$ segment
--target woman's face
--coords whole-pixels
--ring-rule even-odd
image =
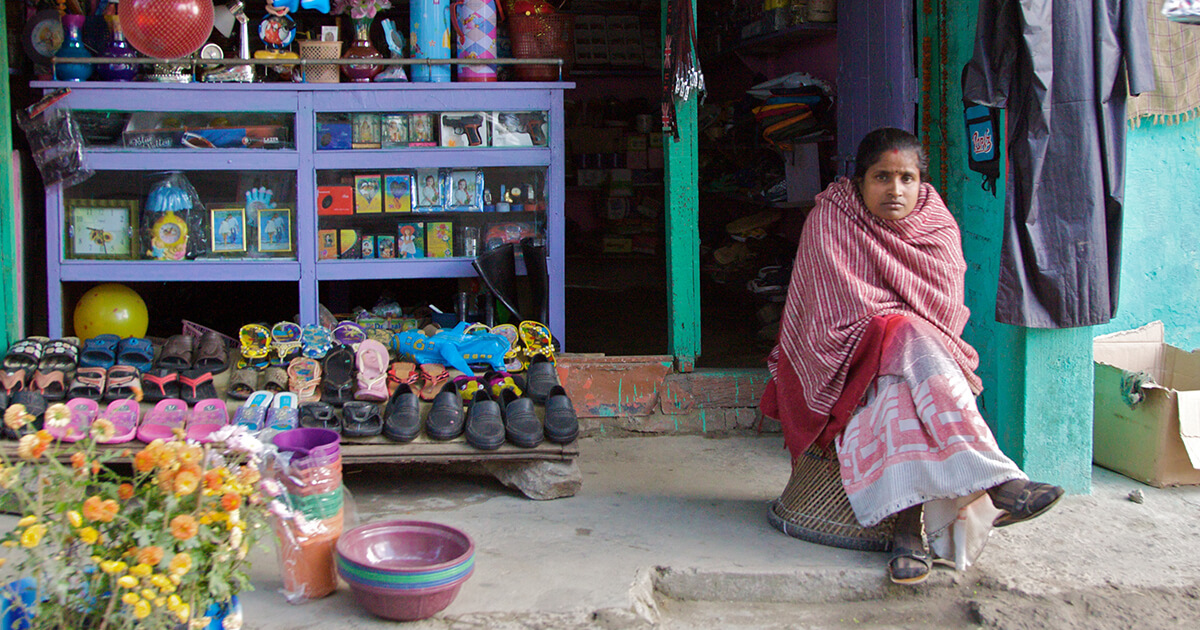
[[[917,154],[910,150],[889,150],[884,152],[876,162],[868,168],[863,180],[859,184],[859,191],[868,210],[874,215],[884,220],[899,220],[909,215],[915,207],[920,189],[920,172]]]

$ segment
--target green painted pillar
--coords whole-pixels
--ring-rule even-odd
[[[997,323],[994,318],[1003,228],[1005,191],[1003,172],[994,196],[981,188],[981,175],[968,170],[959,73],[972,54],[975,38],[976,6],[942,0],[917,7],[919,49],[927,52],[929,61],[918,55],[918,74],[929,72],[929,93],[922,95],[921,118],[930,120],[929,128],[918,130],[929,138],[932,180],[959,221],[967,264],[966,301],[972,315],[963,336],[981,353],[980,373],[985,389],[978,402],[1002,449],[1034,479],[1061,485],[1074,494],[1091,492],[1093,384],[1092,327],[1056,330],[1022,328]]]
[[[691,372],[694,368],[695,358],[700,355],[700,296],[699,279],[698,182],[697,95],[685,101],[676,101],[676,111],[680,140],[664,134],[666,193],[665,235],[666,239],[669,331],[668,338],[668,351],[675,357],[676,367],[680,372]],[[667,20],[667,0],[662,0],[662,29],[664,40]],[[694,13],[696,0],[692,0]]]
[[[14,189],[11,184],[13,176],[12,159],[13,146],[12,137],[13,119],[8,71],[9,66],[6,15],[7,11],[0,11],[0,66],[4,71],[4,76],[0,81],[0,112],[5,122],[0,128],[0,309],[3,313],[3,328],[0,332],[5,347],[11,344],[19,334],[21,324],[16,319],[16,298],[14,291],[21,286],[15,279],[16,259],[19,250],[16,245],[15,217],[22,209],[16,207]]]

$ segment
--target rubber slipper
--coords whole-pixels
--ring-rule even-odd
[[[354,396],[357,400],[377,402],[387,401],[389,397],[386,384],[387,379],[388,359],[387,349],[381,342],[371,339],[365,339],[359,344],[356,352],[357,380],[357,390]]]
[[[134,439],[138,425],[138,420],[140,412],[140,407],[137,401],[126,399],[109,402],[102,416],[112,423],[114,430],[113,436],[107,439],[96,438],[99,443],[111,444],[128,442]]]
[[[555,385],[550,391],[545,402],[544,415],[544,431],[546,440],[553,443],[562,444],[567,444],[573,441],[578,437],[579,431],[578,419],[572,402],[561,385]]]
[[[117,348],[116,360],[117,364],[135,367],[141,372],[145,372],[151,369],[153,365],[154,351],[152,343],[146,338],[130,337],[120,341]]]
[[[288,383],[288,374],[286,370],[279,366],[272,365],[267,367],[264,371],[264,382],[263,389],[277,393],[289,390]]]
[[[461,403],[464,407],[474,400],[475,393],[484,387],[482,376],[469,376],[462,374],[453,378],[453,382],[461,400]]]
[[[179,372],[171,369],[158,367],[142,374],[140,378],[143,389],[143,401],[154,402],[170,398],[179,398],[180,394],[179,377]]]
[[[301,335],[302,345],[302,352],[303,356],[314,359],[323,359],[332,348],[333,340],[328,330],[322,326],[314,324],[303,326]]]
[[[488,372],[483,377],[484,386],[488,388],[490,394],[495,398],[499,398],[504,390],[513,390],[517,396],[522,395],[523,389],[511,374],[504,372]]]
[[[349,348],[338,344],[327,355],[324,360],[323,370],[324,376],[322,385],[323,389],[322,399],[334,405],[339,406],[353,399],[353,395],[355,383],[354,372],[354,352]]]
[[[242,358],[238,366],[253,367],[265,367],[268,363],[268,358],[271,348],[271,331],[261,324],[246,324],[239,329],[240,350]]]
[[[82,367],[77,369],[76,374],[67,392],[68,398],[89,398],[98,401],[102,399],[106,390],[107,378],[107,370],[102,367]]]
[[[493,327],[490,332],[501,336],[509,341],[510,346],[504,357],[504,365],[506,370],[510,372],[521,372],[524,368],[524,363],[522,360],[519,333],[517,327],[512,324],[502,324]]]
[[[342,434],[348,437],[369,437],[379,435],[383,429],[383,422],[378,405],[372,402],[360,401],[349,401],[342,407]]]
[[[116,352],[120,339],[117,335],[105,333],[85,340],[79,355],[78,366],[83,367],[100,367],[109,368],[116,364]]]
[[[4,392],[11,397],[14,393],[27,389],[27,383],[29,376],[29,372],[23,368],[19,368],[15,370],[10,370],[6,368],[0,374],[0,388],[3,388]]]
[[[187,439],[203,443],[212,442],[211,434],[216,431],[228,425],[230,418],[226,404],[221,399],[215,398],[199,400],[193,407],[191,416],[187,424],[186,435]]]
[[[180,334],[169,337],[165,343],[158,359],[158,367],[176,370],[185,370],[192,368],[192,361],[194,345],[194,338],[190,335]]]
[[[408,385],[410,386],[418,381],[419,376],[416,370],[416,363],[409,361],[397,361],[391,363],[388,370],[387,377],[387,386],[389,399],[401,385]]]
[[[15,371],[23,368],[27,373],[31,373],[38,369],[43,352],[44,346],[48,339],[40,337],[29,337],[14,344],[9,348],[2,362],[3,367],[9,371]]]
[[[44,345],[41,359],[38,365],[38,370],[44,372],[59,370],[63,371],[68,377],[73,375],[77,368],[79,353],[79,347],[67,340],[59,339],[50,342]]]
[[[441,390],[443,386],[443,382],[449,378],[449,374],[445,366],[437,363],[425,363],[420,365],[419,369],[423,383],[419,393],[420,399],[424,401],[431,402]]]
[[[287,364],[302,350],[302,343],[301,339],[302,333],[300,326],[293,322],[287,321],[282,321],[275,324],[271,330],[272,345],[275,352],[275,358],[272,359],[272,363],[282,366]]]
[[[261,431],[265,426],[267,413],[271,402],[275,395],[272,391],[260,390],[252,393],[240,407],[235,411],[233,421],[235,425],[246,427],[248,431],[255,433]]]
[[[521,322],[518,328],[519,335],[524,349],[524,354],[530,359],[537,354],[542,354],[553,363],[556,362],[554,345],[552,336],[547,326],[539,322],[528,320]]]
[[[315,402],[321,399],[320,385],[321,381],[321,366],[318,361],[304,357],[296,357],[291,360],[287,371],[288,381],[288,389],[298,395],[302,403]]]
[[[34,373],[29,385],[30,389],[40,393],[49,401],[53,402],[63,400],[66,396],[67,385],[66,384],[66,377],[63,371],[59,370],[53,370],[45,373],[39,371]]]
[[[452,383],[446,385],[440,393],[435,397],[426,420],[426,433],[432,440],[448,440],[456,438],[463,433],[465,426],[463,404],[457,387]]]
[[[360,325],[355,322],[349,321],[342,321],[337,324],[331,332],[333,341],[356,350],[359,345],[367,339],[366,332]]]
[[[505,440],[505,430],[499,404],[491,398],[486,389],[481,388],[476,393],[468,412],[464,430],[467,443],[476,448],[483,450],[494,450],[499,448]]]
[[[187,403],[180,399],[164,399],[156,404],[154,408],[147,412],[136,432],[136,436],[138,440],[147,444],[157,439],[168,441],[176,439],[175,429],[184,430],[187,423]]]
[[[993,526],[999,528],[1031,520],[1043,514],[1059,502],[1065,493],[1063,488],[1045,483],[1027,481],[1019,490],[1007,491],[1007,483],[1000,486],[995,496],[991,496],[994,506],[1005,511],[993,521]]]
[[[315,401],[302,403],[300,407],[299,422],[301,427],[310,428],[322,428],[332,430],[340,433],[342,429],[341,422],[337,415],[333,406],[325,402]]]
[[[86,437],[94,420],[99,416],[99,407],[96,401],[85,398],[70,399],[65,405],[52,405],[45,411],[53,416],[57,412],[61,412],[64,406],[69,418],[67,422],[60,425],[53,422],[45,422],[45,429],[52,437],[63,442],[74,443]]]
[[[217,398],[217,393],[213,379],[213,373],[203,368],[199,368],[184,371],[179,374],[180,398],[193,405],[202,400]]]
[[[203,333],[197,341],[194,351],[193,367],[207,370],[214,374],[220,374],[228,368],[229,362],[229,347],[221,334],[211,330]]]
[[[926,550],[915,550],[908,547],[900,546],[893,549],[888,562],[888,572],[890,580],[895,584],[914,585],[923,582],[928,578],[932,563]],[[903,570],[897,569],[894,562],[899,559],[911,559],[923,564],[923,567],[915,567]]]
[[[258,371],[253,368],[246,367],[235,370],[229,379],[227,386],[226,393],[229,398],[240,400],[245,400],[257,390]]]
[[[246,400],[243,406],[268,408],[276,393],[265,390],[260,390],[252,393]]]
[[[299,425],[299,398],[294,392],[281,392],[276,394],[272,400],[266,416],[266,423],[268,428],[275,431],[283,431],[295,428]]]
[[[384,413],[384,424],[382,432],[385,437],[393,441],[402,442],[410,442],[418,436],[420,429],[420,399],[410,388],[397,389],[394,395],[389,398]]]

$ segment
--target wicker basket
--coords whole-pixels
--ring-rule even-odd
[[[338,59],[341,55],[341,41],[301,40],[299,44],[299,56],[304,59]],[[306,82],[315,83],[335,83],[340,82],[340,73],[337,65],[309,65],[302,70]]]
[[[560,58],[564,61],[562,76],[564,80],[574,63],[574,15],[562,13],[535,15],[509,15],[507,19],[513,57],[519,59],[533,59]],[[553,65],[515,65],[512,70],[517,80],[528,81],[560,81],[558,67]]]
[[[864,528],[858,523],[843,487],[837,458],[834,452],[814,445],[794,462],[791,477],[780,498],[772,502],[767,516],[772,525],[787,535],[820,544],[863,551],[886,551],[890,550],[895,518],[890,517],[874,527]]]

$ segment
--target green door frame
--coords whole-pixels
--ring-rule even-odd
[[[21,323],[17,321],[17,297],[14,292],[22,285],[15,276],[18,251],[15,216],[24,209],[16,207],[13,180],[14,171],[12,161],[13,152],[12,129],[14,120],[12,111],[10,81],[7,71],[9,67],[7,33],[7,10],[0,11],[0,68],[5,69],[5,76],[0,82],[0,110],[6,121],[0,130],[0,308],[3,312],[3,327],[0,332],[6,347],[14,341],[19,334]]]
[[[676,117],[679,134],[679,140],[664,135],[666,199],[665,227],[667,260],[668,350],[674,357],[676,370],[690,373],[701,350],[700,314],[698,197],[698,95],[684,101],[676,101]],[[665,46],[668,0],[662,0],[662,41]],[[695,0],[692,0],[692,10],[695,15]]]

